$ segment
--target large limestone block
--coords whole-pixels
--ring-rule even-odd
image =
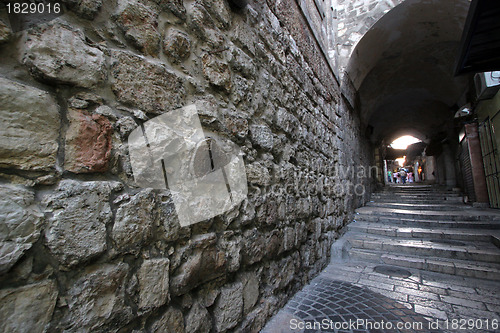
[[[216,331],[219,332],[225,332],[237,325],[242,316],[243,304],[243,286],[241,282],[238,282],[222,288],[220,295],[216,302],[213,312],[214,316]]]
[[[210,332],[212,325],[212,321],[209,313],[207,309],[198,302],[195,302],[191,308],[186,318],[186,331],[192,333],[201,333]]]
[[[60,117],[56,102],[47,92],[0,77],[0,167],[28,170],[51,170],[55,166],[58,147],[57,139],[59,135]]]
[[[0,274],[8,271],[39,237],[43,219],[43,214],[34,202],[35,197],[33,191],[24,188],[20,186],[8,185],[0,185]]]
[[[171,307],[156,321],[152,325],[150,331],[152,333],[186,333],[184,332],[195,333],[193,332],[185,330],[184,321],[184,317],[181,311],[175,308]]]
[[[125,37],[139,49],[146,54],[151,55],[156,55],[158,52],[160,40],[160,35],[157,29],[158,27],[158,14],[156,9],[143,1],[133,0],[124,0],[118,2],[118,10],[116,14],[116,20],[119,27],[123,30]]]
[[[37,332],[44,332],[44,329],[50,320],[57,300],[58,293],[56,287],[56,283],[52,281],[47,281],[16,288],[0,290],[0,332],[30,333]]]
[[[46,243],[50,250],[65,267],[73,266],[88,260],[103,253],[107,249],[106,240],[106,224],[111,222],[112,214],[109,202],[110,192],[119,188],[119,183],[94,181],[90,182],[79,182],[72,180],[63,180],[59,185],[55,192],[44,197],[43,201],[51,215],[45,234]]]
[[[177,256],[181,257],[183,262],[177,270],[171,280],[171,288],[173,295],[181,295],[203,283],[221,276],[226,273],[226,269],[227,259],[224,252],[219,250],[216,245],[216,235],[212,233],[194,237],[190,240],[190,244],[178,251]],[[186,260],[182,255],[189,255]],[[174,258],[177,262],[180,259]]]
[[[152,234],[152,228],[155,221],[155,196],[152,189],[145,189],[130,198],[130,201],[123,204],[117,209],[115,217],[115,222],[112,229],[111,236],[117,249],[122,252],[129,253],[137,253],[141,246],[149,240]]]
[[[180,106],[185,94],[184,84],[182,79],[172,71],[168,70],[163,64],[151,61],[139,56],[123,51],[112,51],[112,89],[120,102],[136,107],[138,107],[147,112],[158,114],[165,112]]]
[[[104,53],[99,49],[90,45],[87,42],[82,31],[74,29],[62,23],[52,23],[54,24],[44,25],[30,31],[24,44],[23,42],[24,52],[23,60],[35,77],[52,82],[73,85],[90,88],[101,82],[106,76],[106,70]]]
[[[169,296],[169,260],[165,258],[161,258],[157,259],[145,260],[138,271],[139,295],[139,308],[143,309],[160,307],[161,305],[165,304]]]
[[[68,292],[68,312],[62,322],[65,327],[65,332],[116,332],[130,321],[132,317],[132,312],[130,307],[126,305],[125,300],[126,278],[129,267],[126,263],[120,263],[116,264],[106,264],[87,268],[83,276],[75,282]]]

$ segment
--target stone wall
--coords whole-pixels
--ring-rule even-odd
[[[284,303],[327,264],[331,245],[350,219],[354,208],[367,200],[370,180],[360,168],[369,165],[369,149],[359,131],[359,120],[339,92],[339,87],[293,1],[252,1],[244,10],[234,11],[225,0],[119,0],[65,0],[67,12],[57,19],[20,32],[11,31],[4,11],[0,17],[0,159],[0,330],[7,332],[205,332],[257,332]],[[139,188],[134,184],[126,138],[137,126],[165,112],[191,103],[198,106],[203,127],[237,144],[244,153],[248,184],[248,198],[229,213],[186,227],[180,227],[169,191]],[[358,184],[358,195],[350,194]]]

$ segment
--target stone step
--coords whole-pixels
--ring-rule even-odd
[[[464,210],[471,209],[473,206],[469,206],[459,203],[454,203],[456,204],[448,203],[444,204],[440,203],[439,204],[433,203],[424,204],[420,203],[405,203],[383,202],[369,202],[365,205],[369,207],[393,208],[397,209],[416,210],[446,211],[455,210]]]
[[[443,199],[438,200],[430,198],[413,198],[409,197],[403,198],[399,198],[396,200],[393,198],[387,197],[389,198],[371,198],[371,201],[379,203],[407,203],[414,204],[412,203],[423,204],[434,204],[438,203],[449,204],[462,204],[463,206],[463,201],[462,197],[456,197],[448,198],[445,200],[441,200]]]
[[[358,249],[350,249],[349,254],[351,259],[366,261],[408,268],[425,270],[433,272],[463,276],[491,280],[500,281],[500,265],[496,264],[472,262],[464,260],[433,257],[422,257],[406,254],[388,254],[381,251]]]
[[[398,198],[404,197],[409,198],[432,198],[441,200],[448,198],[455,198],[462,197],[462,195],[458,193],[435,193],[431,192],[427,193],[417,193],[395,192],[386,192],[384,193],[374,193],[370,196],[373,198],[391,198],[394,200]]]
[[[376,216],[362,215],[356,215],[355,221],[364,222],[375,224],[388,224],[412,227],[420,227],[429,229],[433,228],[452,229],[458,228],[461,229],[477,229],[500,230],[500,223],[496,221],[451,221],[429,220],[424,220],[422,219],[416,220],[412,218],[383,217]]]
[[[451,228],[429,228],[409,226],[404,226],[389,224],[378,224],[367,222],[356,221],[348,224],[348,230],[354,232],[385,236],[389,237],[406,238],[440,239],[449,240],[460,240],[486,242],[494,242],[494,231],[490,230],[467,229]]]
[[[377,202],[391,202],[414,203],[433,203],[431,204],[440,203],[462,203],[463,201],[462,197],[453,197],[436,199],[425,197],[413,197],[409,196],[399,197],[395,201],[394,197],[389,196],[380,198],[375,197],[371,197],[370,201]]]
[[[369,218],[371,217],[380,219],[381,218],[393,217],[405,219],[421,219],[428,220],[451,221],[500,221],[500,212],[491,210],[485,211],[487,210],[468,209],[463,211],[449,210],[451,211],[427,211],[400,209],[377,207],[361,207],[356,210],[355,219],[364,218]]]
[[[400,254],[407,254],[425,257],[437,257],[450,259],[467,260],[500,264],[500,251],[496,246],[491,243],[483,242],[460,242],[460,244],[435,242],[427,239],[393,239],[388,237],[367,235],[368,234],[353,233],[346,238],[352,247],[352,248],[359,249],[381,251],[385,253]]]

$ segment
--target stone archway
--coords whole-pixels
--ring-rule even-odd
[[[449,136],[453,129],[453,109],[464,95],[469,85],[468,77],[454,78],[453,67],[470,1],[407,0],[389,11],[366,32],[353,51],[346,69],[346,74],[358,94],[360,111],[363,124],[372,128],[370,138],[375,143],[394,136],[396,131],[415,131],[421,134],[420,139],[428,140],[439,131]]]
[[[336,39],[338,56],[339,54],[338,64],[342,72],[346,67],[353,51],[361,39],[372,26],[381,18],[392,9],[405,0],[387,0],[383,1],[377,0],[332,0],[332,4],[336,11],[337,23],[337,34]]]

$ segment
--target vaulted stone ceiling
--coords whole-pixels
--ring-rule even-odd
[[[373,128],[371,138],[373,142],[390,141],[403,134],[411,134],[427,142],[436,133],[444,131],[450,126],[453,115],[452,108],[466,91],[469,81],[467,76],[455,78],[453,73],[460,40],[470,2],[466,0],[407,0],[383,16],[363,37],[354,51],[347,69],[347,73],[359,93],[363,123]]]

